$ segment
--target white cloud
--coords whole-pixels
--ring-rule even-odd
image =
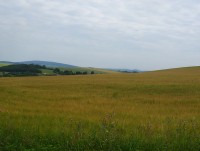
[[[200,38],[200,22],[199,18],[200,14],[200,2],[197,0],[155,0],[99,0],[55,0],[2,0],[0,3],[0,32],[9,34],[0,35],[0,39],[4,39],[4,43],[4,49],[9,49],[16,52],[20,49],[29,49],[33,52],[36,48],[35,43],[41,41],[41,48],[48,48],[49,50],[42,50],[44,54],[56,48],[63,51],[58,52],[63,55],[69,53],[70,49],[83,56],[85,52],[95,54],[103,53],[113,54],[117,53],[122,56],[125,53],[135,55],[143,55],[139,52],[144,51],[146,55],[157,53],[159,54],[154,57],[162,56],[164,51],[169,51],[171,55],[181,52],[186,55],[188,51],[198,52],[200,48],[199,40]],[[17,47],[14,49],[9,46],[6,46],[7,41],[5,39],[9,39],[10,34],[14,36],[10,38],[13,41],[17,41]],[[29,45],[24,44],[24,41],[28,41]],[[147,64],[151,63],[151,59],[149,59]],[[111,64],[103,65],[101,66],[110,66]],[[79,63],[84,65],[84,61]],[[0,51],[4,51],[2,47]],[[54,47],[49,47],[50,44]],[[142,59],[142,56],[137,58]]]

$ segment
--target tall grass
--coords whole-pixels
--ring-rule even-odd
[[[181,150],[200,150],[200,92],[200,72],[198,68],[192,69],[181,69],[138,74],[120,74],[80,76],[39,77],[7,78],[0,78],[0,150]]]

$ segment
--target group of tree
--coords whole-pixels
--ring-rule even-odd
[[[47,68],[47,67],[43,65],[44,66],[32,64],[11,64],[11,65],[0,67],[0,76],[6,77],[21,76],[30,76],[47,75],[65,75],[81,75],[94,74],[94,71],[91,71],[90,73],[86,71],[75,71],[75,72],[68,70],[62,70],[58,68]],[[52,70],[53,72],[53,74],[46,74],[42,72],[42,69]]]
[[[86,71],[82,71],[84,72],[80,71],[76,71],[74,72],[69,70],[65,70],[63,71],[58,68],[56,68],[52,71],[56,74],[59,75],[81,75],[94,74],[94,71],[92,71],[89,73]]]
[[[0,71],[2,74],[2,76],[34,76],[42,74],[41,68],[42,69],[46,69],[46,66],[43,66],[31,64],[13,64],[11,65],[0,67]]]

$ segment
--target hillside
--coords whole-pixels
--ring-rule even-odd
[[[42,73],[41,69],[46,69],[46,67],[42,67],[44,66],[29,64],[31,65],[25,64],[8,64],[10,65],[5,65],[0,67],[0,74],[2,78],[2,76],[4,77],[19,76],[34,76],[41,75]]]
[[[190,66],[192,67],[187,67],[175,68],[169,69],[159,70],[146,72],[147,74],[158,75],[164,75],[168,76],[169,74],[169,76],[178,75],[186,75],[184,76],[189,75],[200,74],[200,66]]]
[[[41,61],[27,61],[23,62],[18,62],[16,63],[23,64],[21,63],[26,64],[30,64],[45,65],[46,67],[59,68],[64,71],[65,70],[69,70],[73,72],[81,71],[82,72],[87,71],[85,72],[91,73],[89,72],[93,71],[97,74],[112,73],[119,73],[119,71],[114,71],[107,69],[93,68],[87,67],[89,68],[85,67],[80,67],[72,65],[60,63],[55,62]]]
[[[13,64],[15,62],[5,61],[0,61],[0,64]]]
[[[12,62],[4,61],[0,61],[0,67],[5,66],[12,64],[14,63]]]
[[[121,72],[104,69],[98,68],[87,67],[89,68],[85,67],[76,67],[74,68],[59,68],[62,70],[69,70],[74,72],[79,71],[84,72],[85,71],[89,73],[93,71],[97,74],[108,74],[115,73],[119,73]]]
[[[3,63],[0,63],[0,67],[6,66],[10,64]]]
[[[88,68],[72,67],[74,68],[61,67],[57,68],[47,67],[45,65],[31,64],[18,64],[14,63],[16,64],[0,64],[0,76],[3,77],[7,77],[26,76],[46,76],[69,75],[79,75],[96,74],[115,73],[117,73],[116,72],[104,70],[92,68]]]
[[[54,62],[46,61],[25,61],[21,62],[16,62],[16,64],[34,64],[43,66],[44,65],[47,67],[54,67],[52,68],[59,67],[72,68],[77,67],[77,66],[66,64]]]
[[[115,73],[119,73],[119,71],[114,71],[106,69],[95,68],[87,67],[89,68],[85,67],[80,67],[72,65],[60,63],[55,62],[43,61],[30,61],[16,62],[0,61],[0,67],[9,65],[14,64],[26,64],[28,65],[33,64],[43,66],[45,65],[48,69],[43,69],[41,70],[43,74],[47,74],[49,75],[54,74],[52,69],[54,68],[58,68],[62,71],[69,70],[67,71],[78,72],[87,72],[88,74],[92,72],[93,70],[95,74],[100,74]]]

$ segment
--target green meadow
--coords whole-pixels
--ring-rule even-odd
[[[6,66],[10,64],[3,63],[0,63],[0,67]]]
[[[184,68],[133,74],[124,74],[120,73],[112,74],[104,74],[72,76],[54,76],[24,77],[0,78],[0,150],[5,151],[18,151],[22,150],[33,151],[70,151],[88,151],[92,150],[107,151],[149,151],[153,150],[178,151],[200,151],[200,67],[192,67],[190,68]]]

